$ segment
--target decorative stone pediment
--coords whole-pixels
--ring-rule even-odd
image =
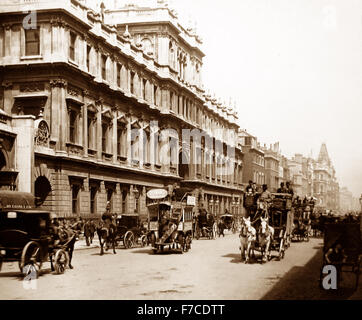
[[[88,104],[87,108],[88,112],[97,113],[98,111],[98,109],[92,104]]]
[[[127,119],[125,115],[123,115],[117,118],[118,123],[125,125],[129,124],[128,123]]]
[[[131,124],[132,128],[136,128],[141,129],[142,127],[139,121],[138,120],[134,120]]]
[[[105,118],[113,119],[113,115],[110,109],[105,109],[107,110],[102,111],[102,117],[107,117]]]

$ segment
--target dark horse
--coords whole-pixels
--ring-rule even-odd
[[[86,245],[89,246],[92,244],[93,240],[96,230],[96,226],[93,221],[87,221],[84,225],[84,236],[86,241]]]
[[[106,252],[111,245],[114,252],[112,253],[116,254],[116,249],[115,251],[116,243],[116,228],[117,227],[112,224],[110,224],[108,228],[107,228],[106,224],[102,221],[101,221],[98,226],[96,230],[97,234],[98,234],[99,242],[101,249],[100,255],[104,255],[104,250],[103,248],[105,244],[105,250]]]

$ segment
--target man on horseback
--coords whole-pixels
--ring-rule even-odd
[[[112,213],[111,212],[111,205],[109,201],[107,202],[106,211],[103,213],[102,218],[103,222],[104,220],[106,231],[107,229],[107,238],[109,235],[109,231],[112,226],[115,228],[116,227],[113,222],[113,218],[114,218]]]

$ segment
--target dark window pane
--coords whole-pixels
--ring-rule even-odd
[[[39,55],[40,53],[40,46],[39,29],[28,29],[30,30],[25,30],[25,53],[27,56],[34,55]]]

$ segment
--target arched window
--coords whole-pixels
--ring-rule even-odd
[[[49,202],[47,205],[47,201],[49,201],[49,197],[51,193],[51,186],[49,181],[46,177],[42,176],[41,176],[36,179],[34,187],[35,195],[40,206],[50,206]]]

